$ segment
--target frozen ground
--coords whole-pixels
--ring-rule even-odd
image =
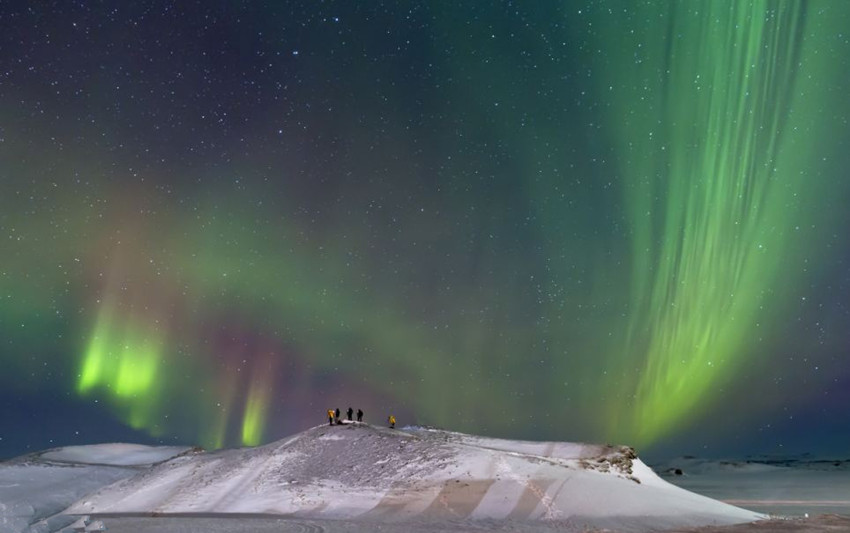
[[[260,517],[239,517],[229,518],[196,516],[192,517],[108,517],[101,520],[109,532],[134,533],[200,533],[356,533],[369,532],[392,533],[550,533],[576,531],[587,533],[613,533],[630,530],[621,529],[575,528],[580,526],[568,522],[474,521],[467,520],[390,523],[379,523],[359,521],[318,520]],[[744,524],[717,527],[711,526],[684,529],[666,530],[665,533],[845,533],[850,531],[850,518],[834,515],[827,515],[805,519],[770,520]]]
[[[809,457],[785,458],[757,457],[742,461],[712,461],[689,458],[676,459],[653,467],[665,479],[683,488],[729,503],[768,514],[795,517],[812,516],[822,514],[834,514],[850,516],[850,461],[817,459]],[[682,474],[676,474],[677,468]]]
[[[391,429],[351,423],[343,426],[320,426],[266,446],[210,452],[180,448],[158,448],[117,444],[61,448],[0,463],[0,533],[60,531],[76,520],[75,531],[168,532],[301,532],[345,533],[364,531],[427,533],[448,532],[626,532],[727,533],[776,531],[824,533],[850,530],[850,519],[838,515],[754,523],[765,516],[684,490],[663,480],[637,458],[630,448],[568,443],[499,440],[424,428]],[[845,513],[850,471],[844,462],[716,462],[682,459],[655,467],[667,480],[713,497],[787,515],[831,511],[830,502]],[[798,509],[789,502],[806,502]]]
[[[143,531],[167,514],[170,530],[208,529],[214,514],[228,513],[252,531],[266,527],[297,531],[347,531],[365,527],[377,531],[503,530],[508,531],[585,531],[589,528],[606,528],[621,531],[649,531],[657,529],[746,522],[758,519],[761,515],[682,490],[662,480],[627,448],[568,443],[510,441],[421,428],[393,430],[358,423],[340,426],[320,426],[264,447],[185,454],[89,495],[70,507],[66,512],[94,517],[123,530]]]
[[[103,444],[99,445],[65,447],[32,454],[0,463],[0,533],[25,531],[42,532],[56,531],[73,522],[74,518],[63,514],[63,510],[87,494],[119,480],[133,476],[153,464],[186,452],[189,448],[156,447],[122,444]]]
[[[829,514],[806,518],[773,519],[754,523],[719,527],[710,526],[701,528],[669,531],[664,533],[847,533],[850,529],[850,517]]]

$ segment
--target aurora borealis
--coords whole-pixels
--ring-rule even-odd
[[[624,442],[653,453],[836,451],[848,436],[850,288],[850,179],[850,5],[836,1],[605,1],[594,2],[398,3],[306,2],[187,4],[156,2],[38,7],[20,1],[0,4],[0,252],[0,455],[73,443],[142,439],[217,447],[260,444],[323,422],[327,408],[361,407],[373,423],[393,412],[400,421],[513,438]]]

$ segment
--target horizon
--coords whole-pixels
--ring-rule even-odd
[[[692,459],[712,461],[720,461],[724,460],[762,462],[790,460],[843,461],[850,460],[850,454],[841,454],[837,452],[816,452],[801,450],[767,450],[737,455],[722,451],[718,452],[705,447],[698,451],[681,451],[677,453],[659,454],[655,453],[643,454],[636,450],[637,456],[643,460],[650,466],[680,459]],[[359,422],[354,421],[331,425],[320,423],[278,436],[273,440],[252,446],[246,445],[237,445],[206,449],[198,443],[176,441],[166,441],[138,432],[139,440],[106,440],[94,442],[79,441],[68,443],[51,442],[49,447],[38,449],[25,448],[9,454],[0,453],[0,462],[56,449],[114,444],[125,444],[164,447],[180,446],[200,449],[204,452],[212,452],[245,448],[259,447],[287,440],[296,435],[324,427],[339,428],[352,424],[383,428],[388,427],[386,423],[371,423],[367,421]],[[555,442],[587,445],[626,446],[631,447],[628,443],[573,441],[557,441],[538,439],[462,432],[448,427],[414,424],[399,424],[395,429],[400,431],[421,429],[443,431],[474,437],[491,438],[509,441],[526,442]],[[0,451],[4,450],[4,446],[0,446]]]

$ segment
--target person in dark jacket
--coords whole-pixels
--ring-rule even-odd
[[[352,422],[353,410],[350,406],[347,410],[347,419]]]
[[[358,409],[357,414],[357,422],[362,422],[363,414],[364,414],[362,410],[360,409]]]
[[[340,415],[340,409],[338,408],[336,408],[335,413],[335,419],[337,424],[341,424]]]

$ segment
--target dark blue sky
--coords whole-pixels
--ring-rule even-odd
[[[550,5],[501,2],[488,6],[447,2],[112,3],[35,5],[13,1],[0,4],[0,458],[58,445],[119,440],[229,446],[266,442],[322,422],[327,408],[363,407],[374,423],[393,413],[400,421],[513,438],[623,442],[650,456],[843,451],[847,436],[850,248],[844,227],[848,226],[849,8],[840,2],[634,2],[611,0]]]

